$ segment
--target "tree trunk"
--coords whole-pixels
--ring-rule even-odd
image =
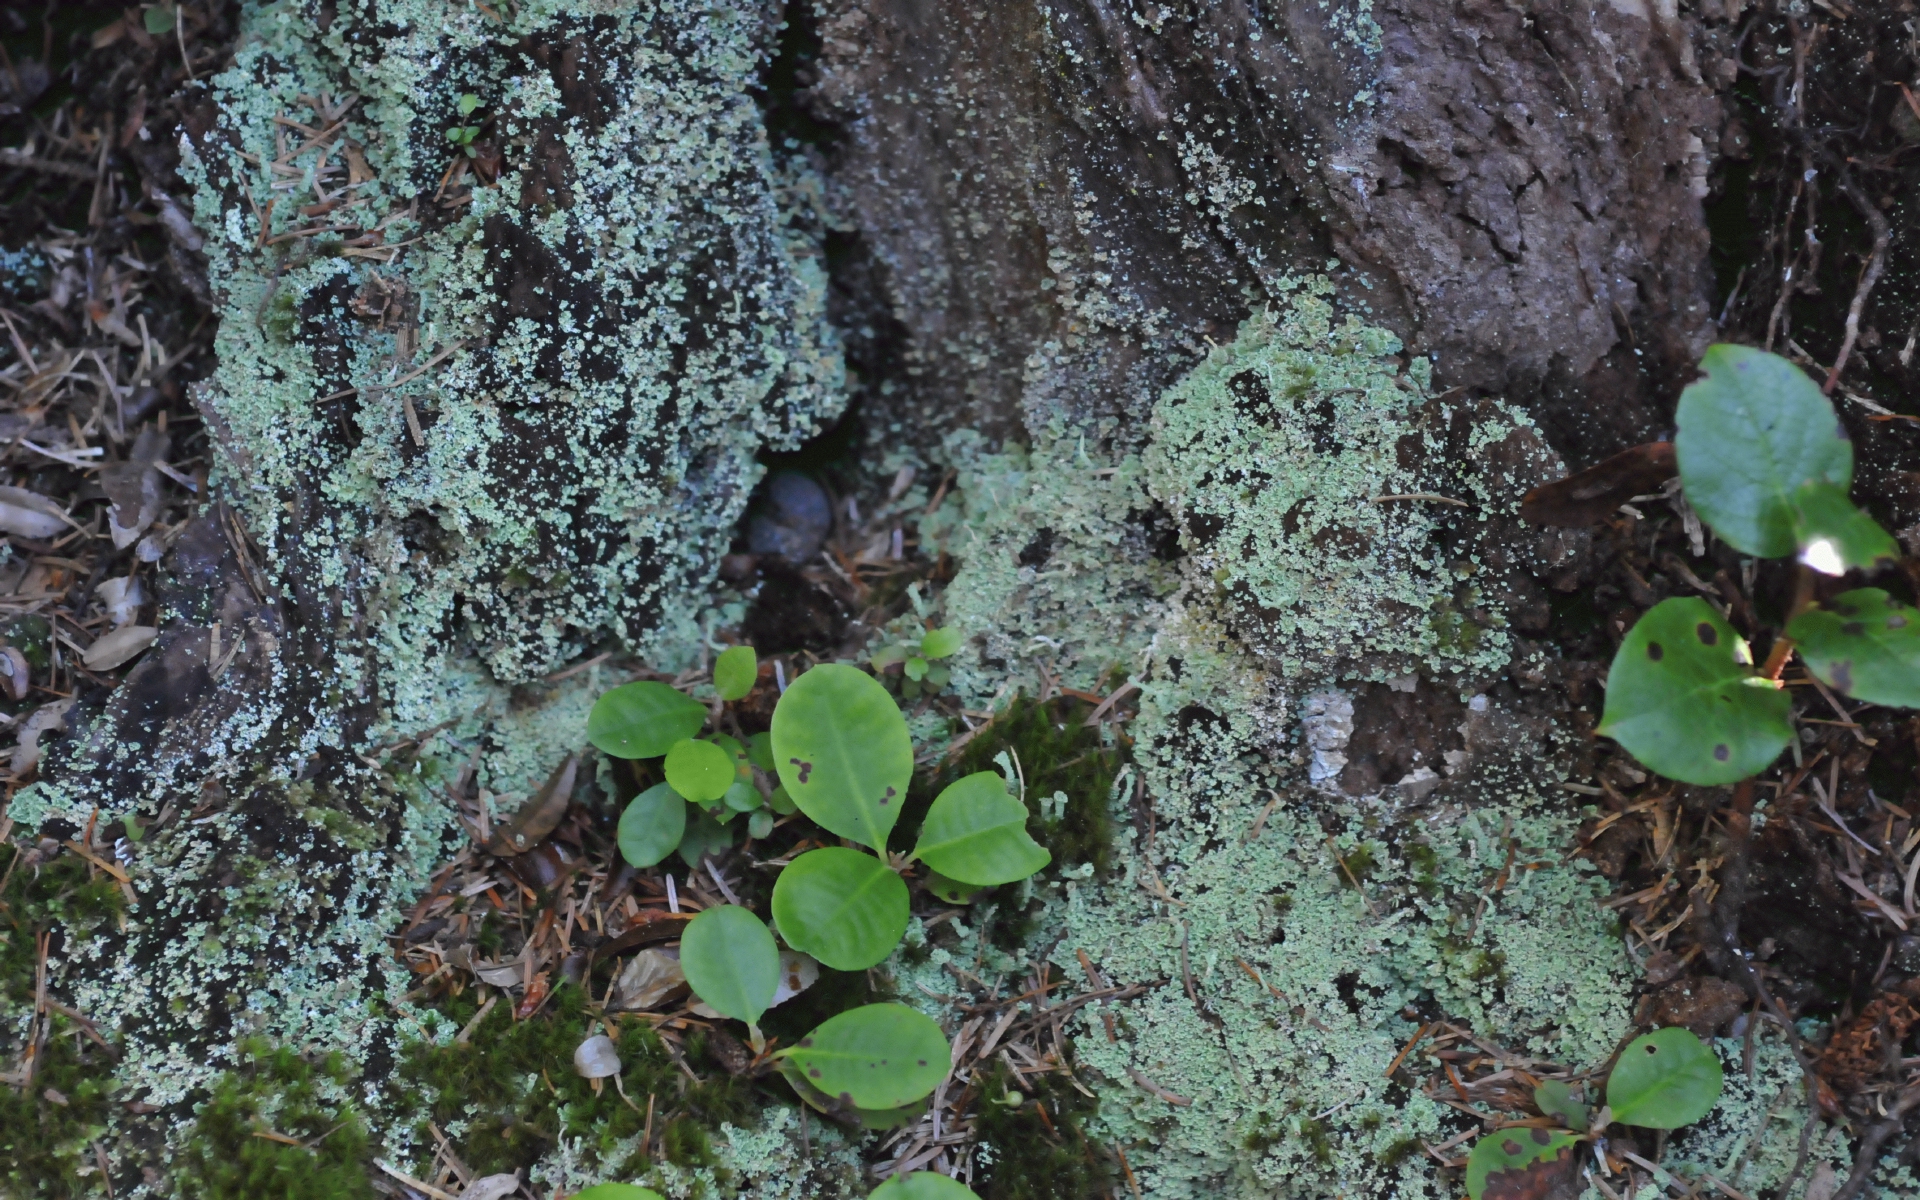
[[[125,1042],[121,1093],[184,1119],[248,1034],[346,1054],[374,1080],[421,1026],[386,941],[462,831],[445,781],[527,794],[579,738],[598,675],[566,670],[611,650],[669,672],[698,664],[717,625],[716,576],[769,453],[795,450],[854,404],[869,508],[900,465],[956,474],[975,537],[920,529],[961,563],[944,603],[976,639],[954,677],[973,705],[1010,686],[1095,688],[1115,662],[1144,685],[1132,840],[1171,866],[1179,906],[1139,920],[1194,924],[1160,990],[1223,1049],[1216,1073],[1264,1071],[1195,992],[1265,962],[1224,931],[1232,873],[1226,845],[1284,824],[1306,857],[1380,795],[1424,798],[1417,767],[1457,744],[1459,804],[1514,816],[1487,795],[1562,763],[1551,705],[1526,699],[1525,609],[1578,582],[1581,546],[1523,530],[1509,512],[1524,487],[1658,435],[1713,328],[1701,197],[1720,112],[1694,61],[1700,26],[1666,6],[1382,0],[1376,4],[825,0],[813,8],[663,3],[428,6],[402,0],[248,8],[234,65],[205,91],[179,146],[220,320],[220,367],[195,398],[220,452],[209,505],[172,550],[161,639],[116,692],[69,717],[76,734],[11,815],[57,834],[139,817],[133,921],[50,963],[54,987]],[[1232,520],[1182,470],[1215,434],[1176,446],[1172,403],[1287,356],[1309,373],[1364,359],[1332,392],[1407,396],[1407,411],[1362,416],[1419,444],[1412,460],[1357,456],[1325,485],[1374,515],[1343,525],[1307,506],[1312,559],[1338,558],[1360,633],[1322,637],[1273,597],[1272,572],[1223,540]],[[1143,1053],[1137,1063],[1088,1068],[1150,1194],[1288,1192],[1251,1147],[1151,1121],[1308,1120],[1253,1084],[1153,1116],[1130,1079],[1187,1069]],[[1340,1125],[1333,1157],[1298,1159],[1298,1187],[1442,1195],[1432,1159],[1353,1150],[1373,1134]],[[1620,1025],[1625,969],[1561,959],[1527,1014],[1604,1008],[1577,1035]],[[1491,565],[1472,599],[1415,571],[1397,609],[1359,595],[1432,536]],[[1316,305],[1371,332],[1336,355],[1276,324]],[[1477,498],[1487,523],[1371,502],[1446,487]],[[1424,605],[1484,634],[1471,651],[1387,632],[1430,621]],[[1071,491],[1074,458],[1106,464],[1112,492]],[[1397,1041],[1379,1024],[1350,1031],[1357,1060]],[[1572,891],[1522,921],[1579,925]],[[1018,476],[1008,515],[984,516],[988,490]],[[1049,565],[1095,579],[1094,597],[1037,574]],[[1034,636],[1076,647],[1050,664],[1032,656]],[[1311,885],[1343,889],[1344,849]],[[394,766],[438,762],[439,783]]]

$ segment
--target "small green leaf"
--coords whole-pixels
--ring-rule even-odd
[[[763,799],[758,790],[749,782],[736,779],[728,788],[722,797],[721,802],[726,808],[735,813],[751,813],[763,807]]]
[[[680,962],[692,990],[705,1004],[725,1015],[754,1025],[769,1006],[779,986],[781,970],[779,951],[772,935],[758,917],[744,907],[727,904],[705,910],[689,922],[681,937]]]
[[[479,107],[481,102],[478,96],[473,94],[462,94],[457,101],[457,110],[463,118],[469,115]]]
[[[574,1194],[570,1200],[664,1200],[661,1194],[649,1188],[616,1182],[598,1184]]]
[[[1570,1169],[1573,1151],[1580,1140],[1572,1133],[1537,1128],[1515,1127],[1497,1131],[1478,1140],[1469,1156],[1466,1177],[1468,1195],[1474,1200],[1488,1196],[1550,1194],[1548,1189],[1502,1189],[1500,1176],[1512,1172],[1536,1173]],[[1490,1182],[1495,1190],[1489,1193]]]
[[[1801,613],[1785,629],[1813,674],[1838,692],[1866,702],[1893,707],[1920,708],[1920,610],[1901,604],[1882,589],[1868,588],[1845,592],[1820,606]]]
[[[148,34],[159,35],[173,32],[176,25],[176,15],[174,9],[167,5],[156,5],[147,9],[143,15],[143,25]]]
[[[1047,865],[1051,855],[1025,832],[1028,815],[1025,805],[1008,793],[1002,776],[987,770],[967,776],[944,788],[929,810],[913,856],[949,879],[977,886],[992,886],[1024,879]]]
[[[771,725],[776,765],[781,782],[800,810],[830,833],[881,850],[899,814],[913,771],[913,749],[904,717],[886,689],[867,673],[841,664],[822,664],[798,676],[777,703]]]
[[[904,666],[904,672],[907,678],[916,682],[920,681],[926,676],[929,666],[928,662],[922,657],[915,656],[907,659]]]
[[[1546,1115],[1557,1117],[1573,1130],[1585,1131],[1588,1123],[1588,1110],[1584,1104],[1575,1099],[1569,1086],[1562,1080],[1545,1080],[1534,1089],[1535,1104]]]
[[[874,653],[870,659],[870,663],[875,672],[879,672],[892,665],[905,662],[910,653],[907,647],[897,644],[889,644]]]
[[[733,833],[704,809],[695,807],[691,811],[677,853],[689,868],[697,869],[703,856],[721,853],[733,844]],[[723,810],[732,816],[731,810]]]
[[[613,757],[632,759],[663,757],[675,743],[698,733],[707,720],[707,708],[678,691],[658,682],[642,681],[616,687],[603,694],[595,703],[588,718],[588,737],[594,746]]]
[[[835,847],[812,850],[794,859],[776,879],[772,899],[773,920],[787,943],[837,970],[861,971],[885,961],[907,929],[910,905],[907,887],[899,875],[874,856],[850,849]]]
[[[926,890],[944,903],[960,905],[969,904],[984,889],[976,885],[966,884],[943,875],[936,871],[929,870],[925,883]]]
[[[930,660],[946,658],[957,652],[965,642],[959,629],[949,626],[932,630],[923,637],[920,648],[921,656]]]
[[[980,1200],[973,1190],[951,1177],[930,1171],[917,1171],[907,1174],[894,1176],[870,1193],[869,1200]]]
[[[630,865],[641,868],[654,866],[672,854],[681,844],[687,825],[687,804],[668,784],[657,784],[634,798],[622,814],[617,827],[617,841],[622,855]]]
[[[747,745],[747,754],[750,765],[762,770],[771,771],[775,770],[775,760],[773,756],[771,732],[761,732],[750,736]]]
[[[752,690],[757,679],[758,664],[756,654],[752,646],[735,646],[721,653],[715,661],[713,669],[713,683],[722,700],[731,701],[743,698]]]
[[[782,816],[791,815],[799,810],[783,785],[775,787],[768,799],[768,806],[777,814]]]
[[[1642,616],[1624,639],[1610,667],[1600,733],[1613,738],[1647,767],[1669,778],[1700,785],[1726,784],[1753,775],[1773,761],[1793,735],[1787,720],[1791,697],[1752,671],[1745,643],[1717,612],[1697,597],[1666,599]]]
[[[1720,1097],[1723,1081],[1722,1067],[1715,1052],[1684,1027],[1669,1027],[1635,1038],[1621,1053],[1607,1081],[1606,1099],[1616,1122],[1650,1128],[1675,1129],[1696,1121],[1712,1109]]]
[[[945,664],[939,662],[929,666],[925,676],[924,683],[929,691],[937,690],[946,686],[951,677],[951,669]]]
[[[683,739],[672,746],[666,755],[664,769],[666,779],[673,789],[688,800],[701,805],[720,800],[735,781],[735,769],[733,759],[724,748],[708,741]]]
[[[750,814],[747,828],[749,837],[756,840],[766,838],[771,832],[775,823],[775,816],[770,810],[763,808]]]
[[[1809,483],[1794,492],[1794,530],[1799,562],[1825,574],[1838,576],[1851,568],[1866,568],[1898,558],[1898,547],[1891,536],[1849,500],[1845,489],[1826,483]]]
[[[1687,500],[1723,540],[1742,552],[1762,557],[1783,557],[1796,552],[1794,493],[1805,483],[1823,482],[1846,492],[1852,477],[1852,448],[1830,402],[1806,374],[1786,359],[1749,347],[1722,344],[1710,347],[1700,365],[1706,377],[1683,390],[1676,414],[1675,452]]]
[[[829,1019],[784,1053],[819,1091],[862,1109],[890,1109],[904,1106],[929,1095],[946,1075],[950,1064],[950,1046],[934,1020],[899,1003],[878,1003],[855,1008]]]

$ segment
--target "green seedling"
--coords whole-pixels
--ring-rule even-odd
[[[1723,1071],[1717,1056],[1700,1039],[1684,1028],[1665,1028],[1637,1037],[1622,1051],[1608,1079],[1606,1094],[1615,1122],[1655,1129],[1676,1129],[1700,1119],[1716,1105],[1723,1087]]]
[[[872,855],[838,847],[813,850],[793,860],[777,878],[772,897],[773,918],[787,944],[837,970],[863,971],[883,961],[904,937],[910,913],[908,890],[900,875]]]
[[[1619,1055],[1606,1083],[1606,1110],[1613,1122],[1645,1128],[1675,1129],[1701,1119],[1717,1104],[1722,1088],[1722,1069],[1715,1053],[1685,1028],[1665,1028],[1635,1038]],[[1542,1113],[1563,1123],[1564,1128],[1510,1127],[1481,1137],[1468,1158],[1466,1183],[1471,1200],[1492,1200],[1547,1193],[1551,1181],[1568,1177],[1579,1143],[1602,1132],[1590,1126],[1588,1109],[1562,1080],[1545,1080],[1534,1090],[1535,1103]]]
[[[177,23],[177,13],[171,5],[158,4],[147,8],[142,15],[142,24],[147,33],[157,36],[173,32]]]
[[[928,812],[913,856],[949,880],[978,887],[999,885],[1023,879],[1046,867],[1051,854],[1026,834],[1027,807],[1008,792],[1003,777],[993,772],[979,772],[960,779],[942,791]]]
[[[680,963],[691,989],[708,1006],[726,1016],[746,1022],[752,1029],[772,1002],[779,985],[781,969],[778,948],[770,931],[751,911],[736,905],[720,905],[702,912],[689,922],[681,938]]]
[[[457,125],[446,130],[447,139],[472,159],[477,153],[473,146],[475,140],[481,132],[481,126]],[[456,106],[460,117],[465,118],[471,115],[480,105],[480,99],[474,94],[463,94],[457,99]]]
[[[897,664],[901,665],[907,685],[902,693],[911,697],[923,690],[933,692],[945,687],[950,679],[950,670],[939,662],[955,654],[965,642],[961,633],[953,627],[943,627],[927,632],[917,644],[897,643],[885,645],[872,656],[870,662],[877,673]]]
[[[869,1200],[978,1200],[978,1195],[965,1185],[950,1177],[929,1171],[918,1171],[892,1177],[870,1193]]]
[[[806,672],[791,684],[777,705],[772,720],[772,746],[780,781],[801,812],[831,833],[883,852],[887,835],[898,818],[913,771],[913,750],[906,723],[895,701],[873,677],[848,665],[824,664]]]
[[[1660,775],[1701,786],[1733,783],[1764,770],[1791,740],[1790,699],[1777,682],[1788,655],[1796,647],[1811,674],[1836,691],[1859,700],[1894,706],[1920,707],[1920,613],[1875,588],[1853,590],[1821,605],[1813,603],[1812,572],[1831,575],[1878,567],[1897,558],[1898,544],[1847,497],[1853,474],[1852,446],[1831,404],[1804,372],[1781,357],[1746,347],[1716,344],[1702,359],[1703,378],[1684,390],[1678,409],[1674,451],[1686,500],[1721,540],[1748,555],[1796,558],[1803,574],[1798,596],[1767,663],[1756,671],[1745,642],[1713,608],[1698,598],[1669,599],[1651,608],[1629,632],[1610,667],[1600,730]]]
[[[657,682],[645,681],[625,684],[606,692],[595,702],[588,719],[588,739],[595,747],[614,758],[645,759],[664,756],[679,741],[693,737],[702,729],[708,716],[706,707],[673,688]]]
[[[749,646],[735,646],[721,653],[713,665],[713,680],[715,688],[723,701],[734,701],[743,698],[752,690],[758,676],[758,663],[755,651]]]
[[[736,774],[733,758],[725,748],[713,742],[688,738],[675,743],[666,754],[663,768],[668,784],[689,802],[703,805],[722,800],[734,783]]]
[[[913,771],[913,747],[899,704],[873,676],[849,666],[826,664],[799,675],[776,704],[770,731],[743,743],[722,734],[700,739],[709,712],[670,687],[653,683],[628,684],[602,695],[589,720],[593,744],[626,759],[662,757],[665,780],[630,801],[617,829],[621,853],[633,866],[654,866],[676,850],[691,868],[732,843],[725,823],[745,812],[750,837],[766,837],[777,814],[801,813],[826,830],[884,855],[887,835],[897,821]],[[930,869],[928,888],[939,898],[962,904],[985,888],[1024,879],[1049,864],[1050,854],[1027,834],[1028,811],[1000,774],[970,774],[944,789],[930,808],[914,853],[900,862],[848,847],[821,847],[793,858],[774,881],[772,919],[786,945],[833,969],[858,972],[882,963],[901,942],[910,918],[910,894],[900,871],[916,859]],[[877,1004],[839,1014],[767,1062],[786,1076],[803,1102],[868,1129],[889,1128],[917,1116],[948,1067],[948,1048],[936,1022],[898,1004]],[[710,1009],[746,1023],[759,1049],[758,1019],[773,1002],[781,970],[778,944],[760,917],[735,904],[702,911],[683,932],[680,961],[692,990]],[[952,653],[959,638],[938,629],[926,639],[938,653]],[[750,669],[723,686],[725,671],[715,668],[721,694],[752,686]],[[782,782],[763,800],[754,771],[774,771]]]
[[[816,1090],[864,1110],[897,1109],[927,1097],[947,1074],[951,1049],[937,1022],[913,1009],[895,1002],[865,1005],[829,1019],[778,1056],[790,1063]]]
[[[658,864],[681,847],[688,826],[688,805],[668,784],[661,783],[642,793],[629,803],[617,825],[617,842],[622,855],[631,865],[644,868]]]

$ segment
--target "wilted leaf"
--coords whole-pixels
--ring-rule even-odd
[[[155,626],[129,625],[112,630],[94,641],[82,655],[82,663],[88,670],[105,671],[117,668],[146,650],[156,638],[159,631]]]
[[[1639,495],[1655,493],[1678,472],[1672,442],[1654,442],[1632,447],[1582,471],[1529,491],[1521,502],[1520,517],[1536,525],[1581,528],[1605,521],[1616,513],[1620,505]]]
[[[1468,1193],[1472,1200],[1548,1200],[1556,1197],[1571,1175],[1578,1137],[1565,1131],[1518,1127],[1495,1131],[1478,1140],[1468,1158],[1466,1181]]]
[[[55,501],[23,488],[0,486],[0,531],[34,539],[47,539],[71,527],[78,528]]]
[[[579,755],[568,756],[555,770],[537,794],[521,806],[508,820],[494,828],[483,849],[497,856],[507,856],[522,853],[544,841],[560,823],[570,803],[579,767]]]
[[[688,985],[676,950],[655,947],[642,950],[624,964],[615,980],[612,998],[607,1007],[614,1011],[641,1011],[656,1008]]]

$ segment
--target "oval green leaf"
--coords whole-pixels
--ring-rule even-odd
[[[667,783],[688,801],[704,805],[720,800],[735,781],[734,758],[722,747],[706,741],[683,739],[672,746],[666,755],[664,767]]]
[[[1794,492],[1804,484],[1823,481],[1844,492],[1852,480],[1852,448],[1828,399],[1802,370],[1784,358],[1749,347],[1722,344],[1709,347],[1700,365],[1706,377],[1683,390],[1676,414],[1675,452],[1687,500],[1720,537],[1740,551],[1763,557],[1783,557],[1796,551]]]
[[[951,1177],[930,1171],[917,1171],[903,1175],[897,1175],[882,1184],[870,1194],[869,1200],[980,1200],[973,1190]]]
[[[777,814],[783,816],[791,815],[799,810],[783,786],[776,786],[768,799],[768,806]]]
[[[780,874],[773,889],[772,910],[775,923],[787,944],[840,971],[862,971],[884,960],[904,936],[910,913],[908,890],[901,877],[873,855],[837,847],[812,850],[794,859]]]
[[[1513,1127],[1484,1136],[1475,1145],[1468,1158],[1466,1184],[1470,1200],[1511,1196],[1553,1194],[1548,1187],[1533,1189],[1507,1185],[1523,1183],[1525,1176],[1548,1175],[1571,1170],[1573,1153],[1579,1139],[1569,1132],[1534,1128]],[[1516,1174],[1521,1177],[1509,1180],[1501,1177]]]
[[[1573,1097],[1572,1091],[1564,1081],[1549,1079],[1541,1082],[1534,1090],[1535,1103],[1543,1114],[1556,1117],[1573,1129],[1583,1131],[1587,1128],[1589,1117],[1586,1105]]]
[[[617,825],[617,842],[622,855],[630,865],[641,868],[654,866],[668,857],[681,845],[687,821],[687,804],[669,785],[661,783],[643,792],[628,804]]]
[[[1713,1108],[1720,1096],[1724,1077],[1718,1056],[1696,1036],[1683,1027],[1669,1027],[1635,1038],[1621,1053],[1608,1079],[1606,1097],[1616,1122],[1650,1128],[1675,1129],[1698,1120]]]
[[[736,779],[722,796],[721,803],[730,811],[736,813],[750,813],[762,808],[763,799],[758,790],[749,782]]]
[[[603,694],[595,703],[588,718],[588,738],[595,747],[614,757],[632,759],[655,758],[666,754],[676,742],[696,735],[706,722],[707,708],[673,688],[657,682],[643,681],[618,686]]]
[[[1804,484],[1794,492],[1794,532],[1799,562],[1825,574],[1837,576],[1849,569],[1863,569],[1898,558],[1898,547],[1891,535],[1851,502],[1844,488],[1822,482]]]
[[[978,887],[992,886],[1024,879],[1047,865],[1051,855],[1025,832],[1028,813],[1024,804],[1008,793],[1003,776],[987,770],[967,776],[946,787],[935,800],[922,827],[914,857],[948,879]]]
[[[697,869],[703,856],[722,852],[733,844],[733,833],[703,808],[694,808],[688,815],[685,830],[677,852],[688,867]],[[731,811],[723,809],[731,816]]]
[[[950,656],[957,652],[963,644],[963,636],[958,629],[948,626],[930,631],[922,640],[920,650],[921,656],[929,660],[942,659]]]
[[[1818,607],[1802,612],[1785,629],[1812,673],[1836,691],[1862,701],[1894,707],[1920,708],[1920,611],[1895,601],[1884,589],[1868,588],[1846,592]]]
[[[713,683],[722,701],[731,701],[743,698],[751,691],[757,679],[758,661],[754,649],[749,646],[735,646],[721,653],[713,665]]]
[[[969,904],[983,889],[975,885],[967,884],[950,878],[935,871],[929,870],[925,883],[926,890],[944,903],[960,905]]]
[[[616,1182],[597,1184],[573,1195],[571,1200],[664,1200],[660,1193],[645,1187]]]
[[[931,1093],[948,1072],[951,1050],[937,1023],[920,1012],[897,1003],[878,1003],[852,1009],[827,1020],[785,1053],[815,1089],[861,1109],[892,1109],[908,1105]]]
[[[692,990],[706,1005],[727,1016],[754,1024],[770,1005],[780,983],[781,967],[778,949],[771,933],[754,913],[737,905],[722,905],[703,911],[689,922],[682,936],[679,961]]]
[[[1666,599],[1645,614],[1627,634],[1610,667],[1600,733],[1616,740],[1644,765],[1669,778],[1699,785],[1723,785],[1753,775],[1773,761],[1793,735],[1787,720],[1790,696],[1753,672],[1744,642],[1716,611],[1697,597]]]
[[[822,664],[797,677],[777,703],[771,725],[777,772],[790,797],[809,818],[834,834],[880,851],[903,803],[913,770],[913,751],[905,719],[886,689],[867,673],[846,665]]]
[[[771,771],[775,769],[770,731],[752,734],[747,743],[747,757],[751,766],[764,770]]]
[[[766,809],[761,809],[750,815],[747,827],[749,837],[753,839],[765,839],[771,832],[775,823],[775,818],[772,812]]]

